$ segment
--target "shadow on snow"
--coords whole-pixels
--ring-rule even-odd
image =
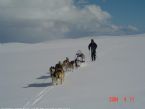
[[[26,86],[22,88],[24,88],[37,87],[35,88],[40,87],[48,87],[53,85],[52,80],[51,82],[45,83],[35,83],[29,84]],[[45,76],[41,76],[35,79],[51,79],[51,76],[50,75],[46,76],[45,74]],[[49,72],[49,74],[50,74],[50,73]]]

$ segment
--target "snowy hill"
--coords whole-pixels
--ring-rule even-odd
[[[117,37],[112,36],[93,38],[98,45],[97,54],[97,59],[95,62],[91,62],[89,52],[87,47],[90,41],[90,38],[70,39],[66,39],[36,44],[23,44],[19,43],[1,44],[0,47],[0,108],[24,108],[30,108],[34,107],[45,108],[59,108],[82,109],[143,109],[145,101],[145,39],[145,34],[142,35]],[[85,53],[86,57],[86,63],[82,65],[79,69],[77,69],[72,72],[67,72],[65,77],[65,81],[62,85],[56,86],[52,86],[50,76],[48,72],[49,67],[56,64],[59,60],[62,61],[67,57],[74,59],[75,54],[77,50],[81,50]],[[117,96],[119,99],[118,103],[111,103],[108,98],[113,96]],[[130,103],[129,96],[133,96],[135,101]],[[122,99],[123,97],[127,97],[127,101],[125,103]]]

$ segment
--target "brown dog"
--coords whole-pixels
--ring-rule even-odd
[[[65,75],[63,70],[56,70],[52,76],[52,83],[58,85],[59,84],[59,80],[60,80],[60,84],[62,84],[64,80]]]

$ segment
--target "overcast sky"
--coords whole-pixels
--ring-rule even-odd
[[[74,38],[87,36],[98,35],[104,35],[108,34],[111,35],[134,34],[142,32],[137,26],[131,23],[132,24],[125,24],[115,20],[117,17],[114,18],[115,14],[111,14],[112,11],[109,11],[109,7],[107,10],[107,4],[110,0],[89,0],[91,1],[85,0],[0,0],[0,41],[1,43],[10,42],[26,42],[26,43],[46,41],[48,40],[64,38]],[[105,7],[106,4],[106,9]]]

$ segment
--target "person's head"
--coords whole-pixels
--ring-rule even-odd
[[[68,62],[69,62],[69,58],[67,56],[65,61]]]
[[[94,43],[94,39],[91,39],[91,43]]]
[[[59,61],[58,64],[61,64],[61,61]]]

